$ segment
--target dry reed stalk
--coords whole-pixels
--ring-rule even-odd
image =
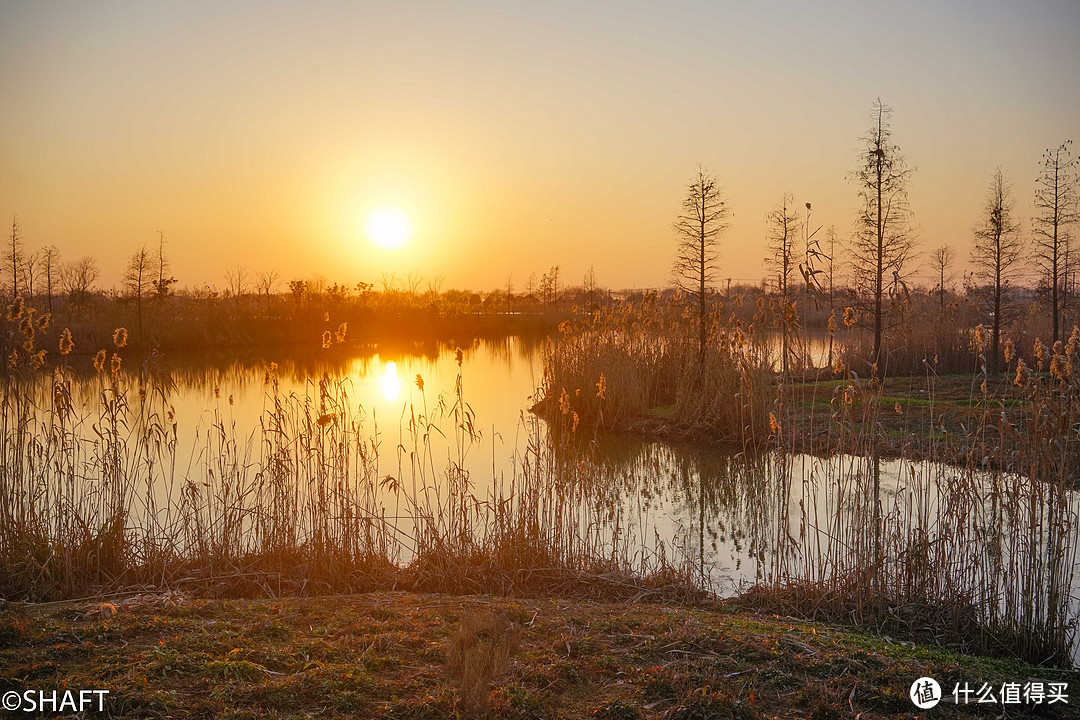
[[[487,613],[465,618],[450,639],[447,651],[448,673],[458,688],[460,706],[468,714],[481,714],[487,711],[492,681],[505,671],[517,646],[520,630],[504,616]]]

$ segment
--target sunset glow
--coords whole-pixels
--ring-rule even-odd
[[[671,223],[694,169],[700,162],[719,177],[735,215],[721,247],[723,281],[760,283],[765,218],[783,192],[814,206],[815,225],[835,226],[841,243],[850,237],[860,199],[849,179],[870,105],[877,96],[894,108],[895,139],[914,166],[910,201],[923,250],[947,243],[957,247],[958,271],[967,267],[972,226],[987,178],[1000,164],[1016,184],[1019,214],[1029,217],[1040,154],[1079,132],[1080,83],[1068,82],[1066,70],[1080,66],[1080,5],[1073,2],[895,3],[830,0],[817,4],[727,2],[619,8],[605,4],[365,4],[241,3],[250,13],[215,4],[8,4],[0,13],[0,88],[7,108],[0,143],[0,218],[17,215],[27,248],[54,244],[68,261],[93,248],[103,290],[118,285],[128,256],[164,229],[178,289],[225,285],[223,268],[241,265],[250,273],[278,270],[293,279],[321,275],[331,282],[377,282],[382,272],[446,278],[443,286],[488,291],[510,282],[518,288],[558,263],[566,281],[577,283],[592,266],[599,284],[615,289],[666,285],[672,263]]]
[[[368,216],[365,223],[365,231],[370,241],[377,246],[389,250],[394,250],[403,246],[410,238],[412,234],[412,224],[407,216],[399,209],[386,207],[374,210]]]

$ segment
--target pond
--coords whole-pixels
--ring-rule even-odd
[[[52,411],[55,386],[45,381],[29,384],[36,434],[73,447],[71,465],[91,469],[72,474],[89,488],[112,467],[106,437],[118,437],[135,452],[116,454],[116,474],[128,477],[129,522],[165,527],[185,503],[212,524],[229,523],[229,508],[244,504],[257,511],[235,521],[238,535],[260,533],[259,507],[272,502],[259,486],[280,464],[289,483],[314,487],[315,476],[368,478],[364,510],[388,519],[402,540],[393,557],[404,563],[414,555],[418,516],[451,512],[452,496],[490,507],[524,494],[525,479],[543,478],[550,496],[539,499],[554,527],[646,571],[668,564],[690,569],[710,588],[728,596],[758,582],[802,579],[840,585],[875,563],[904,598],[964,597],[981,606],[988,620],[1024,613],[1025,598],[1066,592],[1074,615],[1080,590],[1071,569],[1076,557],[1077,492],[1056,498],[1021,476],[975,472],[934,463],[838,456],[825,458],[783,453],[733,453],[622,437],[555,438],[529,410],[542,379],[542,338],[508,337],[468,342],[337,346],[325,352],[124,358],[114,385],[107,372],[93,372],[88,358],[74,358],[66,385],[74,411],[62,423]],[[315,490],[290,487],[292,511],[302,515]],[[158,376],[165,393],[139,393],[139,377]],[[317,458],[318,469],[296,467],[298,457]],[[569,517],[554,509],[564,500],[575,506]],[[116,405],[127,403],[130,414],[117,421]],[[5,415],[5,437],[16,421]],[[37,492],[30,477],[25,492]]]

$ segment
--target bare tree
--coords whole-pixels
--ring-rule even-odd
[[[539,292],[544,302],[557,307],[558,293],[558,279],[560,268],[559,264],[551,267],[549,271],[542,276],[539,282]]]
[[[274,293],[280,277],[278,271],[274,269],[256,273],[255,286],[258,294],[263,297],[266,305],[268,306],[270,302],[272,294]]]
[[[819,308],[823,307],[829,311],[829,322],[827,366],[832,368],[833,358],[835,321],[834,310],[834,294],[836,239],[836,226],[830,226],[826,232],[826,241],[824,245],[817,237],[820,226],[806,235],[806,267],[799,266],[804,278],[806,292]],[[808,229],[810,223],[811,209],[810,203],[806,203],[807,214],[805,225]]]
[[[583,300],[588,303],[594,303],[597,289],[597,285],[594,268],[595,267],[591,266],[583,278],[582,286]]]
[[[898,147],[893,141],[889,120],[892,110],[879,99],[874,102],[868,132],[862,139],[865,145],[861,155],[860,166],[851,176],[858,184],[862,207],[855,223],[855,229],[850,248],[856,287],[866,302],[873,318],[874,342],[871,361],[879,374],[882,370],[879,364],[885,328],[885,307],[886,279],[890,274],[899,283],[904,264],[913,251],[914,237],[911,229],[907,187],[911,171]]]
[[[699,166],[697,176],[690,184],[682,204],[683,210],[674,223],[677,241],[676,258],[673,267],[673,274],[676,285],[692,299],[696,301],[698,310],[699,352],[703,357],[707,341],[706,310],[707,298],[706,293],[715,278],[718,255],[717,245],[720,234],[729,227],[731,213],[717,179],[707,173],[703,167]]]
[[[21,232],[17,217],[13,215],[10,237],[4,257],[5,262],[5,266],[11,277],[11,283],[12,299],[17,298],[19,291],[19,272],[22,259],[22,243]]]
[[[410,271],[402,280],[402,287],[406,294],[411,297],[415,297],[423,283],[423,278],[418,272]]]
[[[1043,272],[1046,279],[1053,319],[1053,342],[1060,340],[1059,325],[1065,276],[1065,260],[1068,241],[1068,228],[1080,218],[1078,211],[1077,167],[1078,159],[1072,157],[1069,148],[1071,140],[1062,143],[1056,150],[1046,150],[1043,156],[1043,168],[1038,178],[1035,199],[1035,215],[1032,228],[1036,265]]]
[[[784,194],[775,209],[767,214],[767,246],[771,254],[767,259],[767,263],[776,273],[781,306],[778,321],[781,332],[781,370],[785,376],[789,370],[789,338],[788,307],[792,301],[791,295],[796,253],[795,244],[800,234],[800,221],[795,208],[794,199],[791,194]]]
[[[150,296],[155,285],[154,274],[154,258],[145,245],[130,257],[123,278],[123,285],[128,294],[135,299],[139,329],[143,328],[143,299]]]
[[[77,310],[81,309],[89,299],[100,273],[95,260],[90,257],[83,257],[64,266],[61,272],[61,284],[68,296],[70,304]]]
[[[226,286],[229,294],[233,296],[235,303],[237,312],[240,311],[243,294],[248,291],[249,277],[247,272],[242,266],[238,265],[236,267],[228,269],[225,274]]]
[[[307,281],[307,286],[308,294],[314,296],[321,296],[326,292],[327,286],[327,278],[322,273],[313,273]]]
[[[1011,187],[1004,178],[1002,171],[999,167],[992,178],[980,219],[974,229],[975,245],[972,256],[973,277],[978,286],[978,292],[984,299],[984,305],[991,317],[992,332],[991,347],[988,369],[991,374],[997,374],[1000,348],[1000,335],[1003,316],[1009,309],[1009,272],[1020,262],[1023,245],[1019,232],[1019,225],[1014,215],[1014,203]]]
[[[1069,311],[1074,304],[1076,293],[1077,258],[1072,242],[1073,238],[1071,233],[1066,235],[1062,266],[1062,285],[1061,302],[1062,316],[1067,328],[1070,316]]]
[[[23,281],[22,285],[25,290],[27,299],[33,302],[34,294],[34,281],[38,274],[41,263],[41,254],[39,250],[30,252],[23,252],[19,268],[21,272]]]
[[[168,275],[170,264],[166,256],[164,249],[164,231],[159,230],[159,245],[156,257],[157,267],[157,278],[154,284],[154,289],[155,297],[159,300],[163,300],[169,297],[171,293],[171,286],[177,282],[177,278]]]
[[[58,274],[58,266],[60,254],[58,249],[52,245],[48,245],[41,250],[41,256],[42,268],[45,274],[48,312],[51,314],[53,310],[54,283],[59,280]]]
[[[438,301],[445,279],[444,275],[437,275],[428,281],[428,287],[427,294],[431,308],[436,309]]]
[[[949,245],[942,245],[935,249],[931,256],[931,260],[935,275],[938,279],[937,290],[939,294],[939,307],[944,310],[944,298],[946,290],[946,281],[951,278],[949,271],[953,264],[955,257],[955,252]]]

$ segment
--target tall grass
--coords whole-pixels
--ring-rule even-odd
[[[767,437],[770,393],[771,360],[760,330],[734,319],[721,323],[722,305],[716,305],[707,320],[709,342],[704,350],[679,298],[665,299],[652,294],[635,303],[625,302],[564,322],[560,327],[562,338],[546,347],[541,407],[546,417],[558,427],[569,417],[572,430],[582,423],[589,429],[632,429],[651,419],[662,421],[667,436],[708,436],[717,442],[755,445]]]
[[[537,420],[529,422],[529,439],[511,474],[478,485],[468,470],[468,457],[484,447],[458,377],[456,394],[428,405],[418,376],[422,400],[393,428],[378,427],[351,398],[349,381],[325,375],[301,393],[282,393],[274,364],[265,369],[265,406],[258,427],[248,434],[237,433],[223,397],[189,450],[178,447],[178,423],[170,403],[170,383],[150,356],[130,381],[120,371],[122,350],[117,346],[99,358],[95,409],[82,413],[71,399],[76,379],[63,361],[49,374],[28,370],[8,373],[0,397],[0,595],[30,600],[63,599],[141,585],[166,586],[213,594],[314,593],[391,587],[464,592],[543,593],[563,590],[610,597],[673,592],[672,581],[696,593],[636,529],[620,519],[571,451],[546,443]],[[447,456],[434,449],[441,436],[449,438]]]
[[[96,359],[96,403],[85,412],[72,399],[79,381],[67,364],[72,347],[67,333],[51,373],[38,368],[39,326],[10,319],[25,339],[0,388],[0,586],[3,597],[36,600],[68,598],[143,584],[218,594],[310,593],[395,587],[462,592],[536,593],[556,591],[629,598],[652,592],[695,594],[712,585],[705,559],[710,503],[739,504],[749,516],[746,541],[757,565],[758,586],[743,601],[874,626],[932,632],[947,626],[977,649],[1005,648],[1030,660],[1068,664],[1075,641],[1074,567],[1077,542],[1078,413],[1080,331],[1054,349],[1038,344],[1009,360],[1021,401],[1015,405],[980,388],[976,418],[963,434],[931,441],[963,447],[961,467],[883,458],[882,385],[851,372],[834,381],[829,405],[800,421],[792,411],[807,388],[777,375],[761,330],[715,313],[709,349],[702,355],[675,302],[649,299],[580,318],[544,356],[550,434],[530,417],[527,440],[509,476],[472,477],[470,457],[487,450],[459,378],[453,395],[428,401],[418,376],[419,399],[394,427],[378,427],[352,399],[350,383],[327,374],[295,393],[281,392],[274,364],[265,367],[265,404],[259,426],[246,435],[232,424],[224,397],[199,431],[193,450],[179,447],[169,381],[152,354],[136,367],[120,333]],[[591,454],[603,440],[592,429],[630,427],[642,415],[739,445],[738,466],[721,486],[697,488],[687,467],[674,471],[687,499],[697,503],[696,534],[676,547],[660,541],[646,518],[625,512],[625,488],[608,480]],[[804,432],[823,432],[829,457],[815,459],[798,453]],[[934,373],[927,363],[929,399],[933,403]]]
[[[1071,664],[1079,612],[1074,571],[1079,536],[1077,482],[1080,478],[1080,407],[1077,403],[1080,373],[1072,370],[1080,344],[1080,330],[1054,350],[1036,343],[1037,368],[1028,369],[1022,359],[1008,358],[1018,366],[1014,382],[1023,397],[1015,406],[990,393],[983,373],[973,421],[966,435],[941,438],[941,455],[966,458],[961,466],[906,459],[882,460],[882,388],[877,380],[860,381],[854,374],[837,384],[826,418],[810,419],[825,427],[828,456],[797,468],[797,433],[807,431],[806,422],[775,428],[773,461],[777,484],[775,551],[763,584],[752,593],[757,601],[784,605],[803,613],[845,618],[893,629],[926,629],[932,616],[976,649],[1006,650],[1034,662]],[[793,391],[778,393],[778,415],[796,400]],[[982,329],[973,333],[980,366],[985,367]],[[932,372],[927,395],[933,403]],[[936,433],[932,425],[920,432]]]
[[[620,430],[662,419],[665,435],[736,442],[745,458],[764,448],[765,484],[746,473],[746,495],[757,493],[769,518],[757,522],[760,565],[757,584],[745,601],[914,634],[946,631],[972,649],[1004,649],[1036,662],[1070,664],[1075,640],[1080,599],[1074,597],[1074,564],[1080,533],[1076,487],[1080,474],[1080,370],[1072,371],[1080,348],[1080,332],[1053,350],[1037,343],[1026,354],[1035,364],[1029,371],[1015,342],[1007,352],[1008,366],[1016,371],[1015,390],[1008,398],[991,393],[998,379],[986,376],[986,336],[980,326],[965,330],[957,313],[941,338],[925,323],[910,323],[898,334],[913,345],[885,358],[887,372],[912,373],[914,356],[927,379],[928,418],[904,431],[935,457],[962,458],[960,466],[929,462],[916,455],[886,460],[898,447],[886,435],[884,413],[902,413],[900,405],[885,407],[883,387],[863,361],[856,332],[838,346],[835,381],[807,385],[794,380],[807,374],[801,361],[787,377],[775,371],[765,338],[732,315],[722,322],[720,308],[714,314],[707,354],[697,352],[690,322],[680,314],[680,302],[647,299],[564,326],[564,338],[545,355],[545,414],[557,428],[574,431],[581,426]],[[961,364],[972,374],[972,412],[961,434],[943,433],[933,417],[938,369],[954,370]],[[788,312],[762,301],[753,327],[784,322],[793,347],[804,347],[795,307]],[[800,454],[808,436],[817,439],[822,459]],[[815,401],[818,392],[829,396],[824,408]],[[845,325],[858,323],[849,309]]]

